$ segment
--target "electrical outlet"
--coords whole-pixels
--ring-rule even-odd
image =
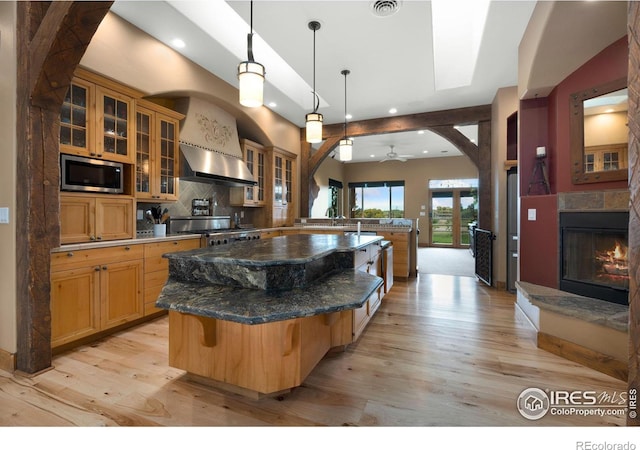
[[[7,207],[1,207],[0,210],[0,224],[8,224],[9,222],[9,208]]]
[[[528,209],[528,220],[531,221],[536,221],[537,217],[537,210],[535,209]]]
[[[137,220],[143,220],[144,218],[144,211],[142,210],[137,210]]]
[[[244,211],[241,211],[240,214],[240,218],[243,219],[244,219]]]

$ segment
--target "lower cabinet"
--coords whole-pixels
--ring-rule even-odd
[[[51,260],[51,309],[52,347],[57,347],[142,317],[143,313],[142,295],[143,271],[142,246],[132,245],[67,252],[53,253]]]
[[[133,197],[114,195],[96,195],[72,193],[62,193],[60,199],[61,244],[127,239],[133,238],[135,232],[134,201]]]
[[[144,315],[147,316],[164,310],[155,307],[155,303],[160,293],[168,278],[168,260],[162,257],[163,254],[173,252],[194,249],[200,247],[200,237],[195,239],[179,240],[149,243],[144,245]]]
[[[63,252],[53,252],[51,258],[51,308],[52,348],[90,337],[163,310],[155,308],[155,302],[168,277],[168,261],[161,256],[166,253],[192,249],[200,247],[200,237],[191,239],[166,241],[143,244],[136,244]]]
[[[410,265],[409,232],[383,231],[377,231],[377,235],[383,236],[384,239],[391,241],[394,248],[393,263],[393,276],[400,279],[408,279],[410,274]]]

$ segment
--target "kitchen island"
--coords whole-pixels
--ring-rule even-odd
[[[262,240],[240,242],[232,246],[210,247],[164,255],[169,261],[169,278],[156,303],[157,307],[169,310],[169,365],[187,371],[192,379],[254,397],[276,394],[298,386],[331,348],[346,346],[356,338],[379,304],[383,280],[378,276],[376,268],[382,237],[375,236],[312,235],[284,236]]]

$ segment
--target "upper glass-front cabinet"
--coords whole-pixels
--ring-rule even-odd
[[[96,92],[96,101],[98,113],[97,130],[100,130],[97,138],[96,147],[97,157],[128,163],[134,163],[133,146],[130,138],[133,134],[134,127],[131,118],[131,112],[133,109],[133,100],[129,97],[101,87],[97,87]]]
[[[64,153],[104,159],[133,164],[135,159],[133,144],[131,140],[135,130],[132,116],[134,109],[134,92],[127,88],[116,83],[80,69],[80,75],[74,78],[64,100],[60,115],[60,151]]]
[[[136,137],[135,141],[136,151],[136,196],[137,200],[166,201],[176,201],[178,194],[179,136],[179,121],[184,116],[173,111],[154,104],[145,100],[138,100],[136,111]]]
[[[61,151],[68,153],[81,154],[89,155],[89,143],[91,140],[91,132],[93,96],[93,85],[78,79],[74,79],[67,93],[62,106],[60,118],[61,125],[60,130],[60,143]]]

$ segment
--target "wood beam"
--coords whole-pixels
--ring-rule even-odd
[[[17,172],[26,176],[18,177],[16,187],[16,226],[21,236],[16,241],[16,261],[17,343],[16,370],[30,375],[46,369],[51,365],[50,268],[50,251],[59,245],[59,125],[61,105],[75,70],[97,28],[113,2],[17,2],[16,42],[17,46],[17,118]]]

